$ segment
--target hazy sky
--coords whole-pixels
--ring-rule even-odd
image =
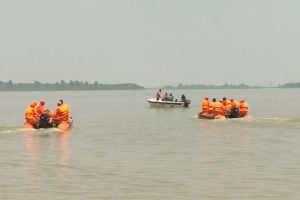
[[[190,83],[208,84],[239,83],[244,82],[251,85],[300,81],[300,0],[294,0],[115,0],[0,0],[0,80],[5,81],[11,79],[15,82],[32,82],[36,80],[44,82],[53,82],[63,80],[79,80],[92,82],[96,80],[102,83],[115,83],[132,82],[147,86],[157,86],[167,84]]]

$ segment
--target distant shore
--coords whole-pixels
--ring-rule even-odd
[[[0,91],[82,91],[87,90],[85,91],[94,90],[135,90],[154,89],[158,88],[147,88],[143,86],[133,83],[108,84],[99,83],[96,81],[92,83],[80,81],[71,81],[67,82],[63,81],[52,83],[44,83],[37,81],[32,82],[34,83],[15,83],[10,80],[6,82],[0,81]],[[233,84],[214,85],[194,84],[187,85],[181,84],[174,86],[166,85],[159,88],[166,90],[173,90],[196,89],[253,89],[276,88],[283,88],[281,89],[290,88],[300,88],[300,82],[296,82],[294,83],[286,83],[281,85],[273,86],[250,86],[244,83],[235,85]]]
[[[86,81],[85,82],[81,81],[72,81],[68,82],[68,83],[62,80],[61,82],[51,83],[42,83],[38,81],[36,81],[32,83],[13,83],[11,80],[7,82],[0,81],[0,91],[72,91],[93,90],[143,90],[146,88],[144,87],[134,83],[130,83],[110,84],[106,84],[98,83],[96,80],[94,83],[90,83]]]
[[[231,84],[217,85],[210,85],[196,84],[192,84],[188,85],[180,84],[177,86],[172,86],[166,85],[160,88],[169,90],[172,89],[181,89],[179,90],[186,89],[255,89],[274,88],[300,88],[300,82],[295,82],[297,83],[286,83],[281,85],[275,86],[250,86],[243,83],[241,84],[235,85]]]

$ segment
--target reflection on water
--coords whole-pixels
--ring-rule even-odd
[[[70,154],[69,149],[69,147],[70,131],[66,131],[66,132],[58,134],[57,136],[59,149],[60,149],[60,154],[58,159],[58,163],[61,165],[67,165],[69,158]]]

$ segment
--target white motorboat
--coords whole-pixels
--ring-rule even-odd
[[[151,106],[161,106],[178,107],[188,107],[191,102],[190,100],[180,101],[163,101],[160,99],[161,100],[157,100],[154,98],[149,98],[151,99],[147,99],[147,100]]]

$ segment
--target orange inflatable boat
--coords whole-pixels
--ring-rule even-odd
[[[33,124],[25,123],[22,128],[32,128],[36,129],[45,128],[57,128],[63,130],[67,130],[71,128],[73,121],[72,117],[69,117],[68,121],[66,122],[62,122],[58,124],[53,122],[52,121],[49,114],[47,113],[43,113],[40,117],[39,123],[37,124]]]

